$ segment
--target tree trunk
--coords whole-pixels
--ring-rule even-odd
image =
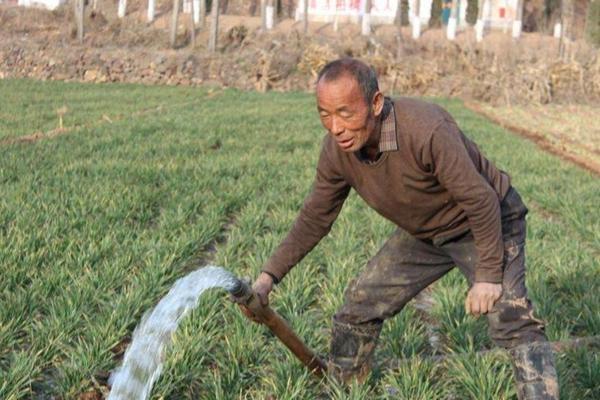
[[[402,0],[397,0],[397,8],[395,17],[397,46],[396,53],[396,59],[398,62],[402,58],[404,51],[403,41],[402,34]]]
[[[127,0],[119,0],[118,7],[118,16],[119,18],[123,18],[126,14]]]
[[[475,24],[476,38],[477,42],[481,42],[483,39],[485,24],[484,13],[484,9],[486,2],[486,0],[478,0],[478,13],[476,25]]]
[[[512,25],[512,36],[514,39],[518,39],[520,37],[522,29],[522,20],[524,3],[523,0],[517,0],[516,13],[516,15]]]
[[[362,35],[367,36],[371,34],[371,17],[372,1],[370,0],[366,0],[365,12],[362,18],[361,31]]]
[[[566,60],[568,56],[570,44],[572,31],[573,13],[573,4],[572,0],[562,0],[561,5],[561,36],[559,44],[559,56],[562,60]]]
[[[74,12],[77,28],[77,35],[78,41],[81,45],[83,43],[84,35],[84,0],[74,0]]]
[[[190,39],[192,50],[195,46],[195,36],[196,24],[195,20],[196,18],[196,14],[195,12],[197,4],[195,4],[197,0],[192,0],[190,3],[190,8],[191,6],[190,13]]]
[[[419,0],[415,0],[413,5],[411,22],[412,30],[412,35],[413,39],[417,39],[420,37],[421,31],[420,7],[420,2]]]
[[[261,25],[261,29],[263,32],[266,31],[267,27],[266,14],[267,0],[261,0],[260,3],[260,7]]]
[[[273,2],[275,0],[268,0],[266,5],[265,8],[265,29],[268,30],[272,30],[274,25],[274,20],[275,8]]]
[[[309,4],[309,0],[303,0],[304,2],[304,25],[303,29],[304,33],[304,35],[307,35],[308,33],[308,16]]]
[[[172,48],[174,48],[176,43],[176,39],[178,22],[178,17],[180,4],[180,0],[173,0],[172,17],[171,25],[170,40],[170,44]]]
[[[208,47],[210,52],[215,52],[217,45],[218,33],[219,27],[218,29],[219,15],[219,0],[213,0],[211,8],[211,25],[209,41]]]
[[[199,29],[203,29],[205,25],[206,11],[206,0],[200,0],[198,9],[199,7],[198,15],[199,13],[199,18],[197,22]]]
[[[155,0],[148,0],[147,19],[150,23],[151,22],[154,20],[155,14]]]
[[[447,40],[454,40],[456,37],[456,33],[458,21],[458,2],[461,0],[453,0],[452,3],[450,16],[448,21],[447,32]]]

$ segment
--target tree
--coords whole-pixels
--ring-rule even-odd
[[[84,36],[84,0],[74,0],[74,12],[77,28],[77,37],[80,44],[84,43],[83,42]]]
[[[195,32],[196,28],[195,19],[195,5],[196,7],[195,1],[191,1],[190,4],[191,7],[190,12],[191,16],[190,21],[190,42],[193,49],[195,46]]]
[[[420,5],[420,1],[418,0],[414,0],[413,5],[411,20],[412,31],[412,35],[413,39],[417,39],[420,37],[421,31]]]
[[[214,52],[216,51],[218,35],[219,9],[219,0],[212,0],[211,9],[211,24],[209,41],[208,45],[209,51]]]
[[[477,42],[481,42],[483,39],[484,30],[485,24],[484,15],[484,11],[486,0],[479,0],[478,3],[478,15],[476,24],[475,28],[476,32],[476,38]]]
[[[304,35],[307,35],[308,33],[308,18],[309,0],[303,0],[304,10],[304,28],[303,26]]]
[[[570,42],[572,38],[572,25],[574,13],[574,6],[572,0],[562,0],[561,5],[561,26],[562,24],[561,35],[559,45],[559,57],[564,60],[568,57]]]
[[[155,12],[155,0],[148,0],[147,19],[150,23],[151,22],[154,20]]]
[[[523,11],[524,4],[523,0],[517,0],[516,11],[516,15],[512,25],[512,37],[516,39],[520,37],[522,29],[522,25]]]
[[[126,14],[127,0],[119,0],[118,7],[118,16],[119,18],[123,18],[125,15]]]
[[[362,18],[361,31],[362,35],[368,36],[371,32],[371,17],[372,1],[370,0],[366,0],[365,11],[365,12]]]
[[[178,20],[179,8],[180,0],[173,0],[172,15],[171,27],[170,38],[170,43],[171,47],[175,48],[177,31]]]
[[[447,39],[452,40],[456,38],[457,23],[459,22],[457,21],[458,15],[458,4],[460,0],[454,0],[452,1],[451,10],[450,17],[449,17],[447,29]]]
[[[404,51],[403,41],[402,34],[402,0],[397,0],[397,8],[395,17],[396,31],[396,39],[397,43],[396,56],[396,61],[400,61]]]

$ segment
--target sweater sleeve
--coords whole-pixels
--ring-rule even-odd
[[[452,119],[446,118],[432,131],[428,150],[424,151],[425,158],[429,158],[433,173],[441,184],[447,189],[452,197],[464,211],[468,219],[478,253],[478,262],[475,269],[475,282],[482,282],[501,283],[503,275],[503,244],[499,198],[497,193],[477,169],[466,147],[466,138]]]
[[[267,273],[276,278],[276,282],[280,281],[302,258],[312,250],[324,236],[328,234],[348,195],[350,186],[342,176],[332,165],[328,157],[326,145],[324,141],[317,167],[316,175],[312,189],[305,201],[291,229],[263,267],[262,271]]]

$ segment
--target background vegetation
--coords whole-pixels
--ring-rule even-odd
[[[297,93],[256,93],[233,90],[188,89],[126,85],[96,85],[0,80],[0,108],[3,114],[0,137],[13,137],[32,130],[56,128],[56,108],[66,104],[65,126],[81,126],[49,140],[0,146],[0,363],[0,399],[43,398],[73,398],[90,391],[102,393],[108,372],[118,365],[128,338],[143,314],[165,294],[176,279],[207,263],[222,265],[238,275],[254,276],[289,228],[311,185],[322,134],[312,95]],[[501,353],[475,354],[491,347],[484,321],[466,316],[462,307],[467,283],[456,270],[434,285],[432,306],[424,313],[412,304],[386,324],[378,354],[379,363],[402,359],[396,370],[379,367],[366,386],[354,387],[347,393],[330,381],[313,379],[287,350],[262,327],[249,323],[218,290],[204,296],[198,308],[182,324],[167,355],[167,364],[153,392],[153,398],[256,399],[340,398],[471,399],[515,399],[509,362]],[[512,135],[464,108],[460,102],[432,99],[446,106],[466,132],[499,167],[509,172],[530,209],[528,239],[528,286],[539,315],[548,322],[547,333],[552,341],[600,334],[599,259],[600,239],[599,182],[596,177],[537,149],[533,144]],[[394,228],[352,194],[330,234],[276,289],[271,304],[320,355],[328,352],[330,318],[341,303],[345,286],[384,242]],[[568,351],[557,356],[563,399],[597,399],[600,392],[600,350],[592,348]],[[427,357],[434,355],[452,355],[438,363]]]

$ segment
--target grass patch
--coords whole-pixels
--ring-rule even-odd
[[[163,297],[174,281],[208,258],[240,275],[254,277],[289,228],[312,182],[323,130],[318,120],[312,95],[296,93],[255,93],[227,90],[209,99],[206,90],[125,85],[84,85],[19,81],[0,81],[13,97],[0,100],[1,112],[21,116],[0,126],[0,136],[53,128],[55,107],[68,97],[90,106],[76,110],[78,125],[97,120],[105,113],[125,113],[127,118],[90,126],[50,140],[1,147],[0,168],[0,270],[0,398],[15,399],[43,396],[69,398],[94,387],[94,376],[118,366],[113,351],[131,333],[145,311]],[[490,346],[485,323],[465,316],[462,308],[465,283],[459,272],[450,273],[435,286],[439,334],[446,351],[466,357],[438,367],[415,358],[399,373],[383,371],[363,387],[353,387],[349,394],[329,381],[310,378],[291,354],[262,327],[251,325],[218,291],[204,297],[176,334],[162,376],[153,391],[153,398],[392,398],[395,392],[401,398],[515,398],[505,360],[475,356],[471,353]],[[457,119],[462,128],[500,168],[509,171],[530,209],[528,240],[528,285],[539,316],[548,321],[550,339],[600,334],[598,315],[600,216],[597,205],[600,187],[596,177],[543,152],[462,107],[459,101],[440,101]],[[313,349],[322,355],[327,354],[331,316],[340,305],[346,285],[385,241],[394,227],[366,207],[356,195],[351,195],[331,233],[276,289],[271,302]],[[387,324],[381,338],[380,358],[430,355],[425,332],[411,307]],[[582,398],[597,393],[597,351],[561,355],[560,370],[564,398]],[[131,111],[164,102],[181,106],[141,115]]]

